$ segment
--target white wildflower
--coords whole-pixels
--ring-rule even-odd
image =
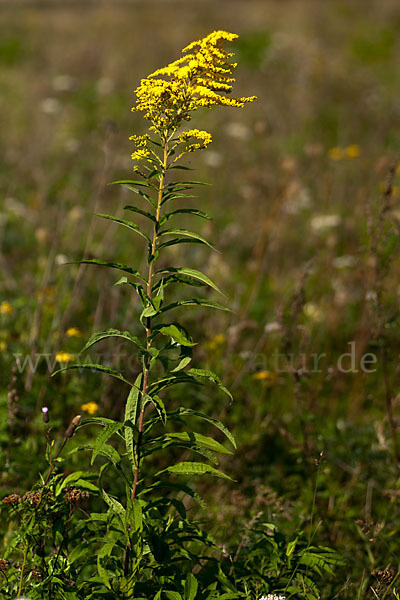
[[[250,130],[247,126],[242,123],[238,122],[231,122],[226,125],[225,129],[227,134],[233,138],[240,140],[245,141],[250,137]]]
[[[267,323],[264,328],[264,331],[267,333],[275,332],[276,331],[280,331],[281,327],[280,323],[276,321],[272,321],[272,322]]]
[[[52,97],[48,97],[43,99],[40,104],[40,108],[44,114],[52,115],[56,114],[60,111],[61,107],[60,103],[57,99]]]
[[[333,228],[339,225],[341,221],[340,215],[315,215],[311,220],[311,228],[315,231],[322,231]]]
[[[97,81],[96,86],[97,91],[99,94],[104,96],[110,94],[114,89],[114,81],[110,78],[106,77],[102,77]]]
[[[217,168],[221,166],[223,162],[223,158],[221,154],[217,152],[212,150],[208,150],[208,152],[203,155],[203,159],[207,166]]]
[[[63,92],[64,91],[68,91],[73,87],[74,79],[74,78],[69,75],[63,74],[64,75],[59,75],[53,78],[52,82],[52,86],[55,91]]]
[[[354,267],[356,263],[357,262],[356,257],[349,255],[344,255],[342,256],[336,257],[333,261],[333,266],[339,269],[348,268]]]
[[[286,597],[281,595],[272,594],[268,594],[268,595],[260,597],[259,600],[286,600]]]

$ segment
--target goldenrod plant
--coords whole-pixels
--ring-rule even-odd
[[[231,398],[230,394],[216,373],[192,365],[195,343],[187,329],[173,315],[181,307],[209,307],[219,310],[230,310],[223,304],[197,292],[209,288],[219,294],[218,286],[205,274],[189,266],[171,265],[169,251],[172,246],[190,243],[213,246],[199,234],[174,224],[179,217],[210,219],[201,209],[185,204],[194,188],[204,183],[174,175],[177,171],[186,174],[185,156],[206,148],[212,141],[210,132],[184,127],[198,109],[221,106],[241,108],[256,97],[230,97],[234,81],[233,53],[225,51],[225,43],[234,41],[237,35],[223,31],[217,31],[185,47],[181,58],[143,79],[136,91],[136,103],[132,110],[143,114],[149,125],[147,133],[132,136],[135,179],[114,181],[139,197],[139,202],[124,206],[126,212],[143,216],[148,227],[107,214],[98,215],[129,229],[143,239],[147,249],[147,265],[144,271],[122,263],[89,258],[78,262],[110,268],[124,274],[115,284],[127,286],[138,298],[142,309],[135,331],[123,331],[113,328],[93,333],[81,352],[108,338],[122,338],[133,345],[140,367],[134,379],[107,365],[77,361],[60,369],[54,374],[74,369],[96,371],[126,383],[128,390],[124,414],[120,420],[93,415],[99,406],[88,399],[82,407],[91,416],[74,419],[59,450],[54,452],[48,410],[43,410],[46,433],[49,470],[39,485],[24,498],[11,496],[7,501],[24,532],[14,536],[6,561],[17,552],[22,553],[22,564],[0,567],[7,590],[4,599],[25,593],[36,599],[96,600],[101,599],[207,600],[237,598],[256,598],[268,593],[296,594],[305,589],[308,598],[317,598],[311,574],[329,572],[337,557],[331,552],[314,548],[297,538],[287,544],[275,528],[256,519],[232,559],[222,553],[205,529],[188,517],[185,497],[204,504],[188,478],[203,475],[230,478],[218,468],[217,454],[231,454],[236,446],[233,435],[221,421],[196,409],[176,405],[169,397],[170,388],[180,384],[193,385],[211,384]],[[99,426],[95,442],[75,448],[71,452],[91,450],[91,465],[99,463],[98,477],[91,471],[57,472],[62,463],[61,452],[74,433],[80,438],[86,426]],[[184,460],[169,459],[161,469],[154,469],[153,457],[165,449],[183,448]],[[226,443],[188,428],[197,419],[218,430]],[[100,498],[107,511],[88,511],[89,494]],[[180,297],[173,291],[176,284],[195,289],[189,297]],[[119,477],[120,487],[114,490],[107,475],[113,469]],[[84,518],[80,520],[75,517],[77,507]],[[253,539],[251,553],[247,544]]]

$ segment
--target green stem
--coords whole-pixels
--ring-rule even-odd
[[[27,541],[24,551],[23,563],[21,569],[21,575],[18,590],[18,597],[20,597],[22,592],[23,586],[23,580],[24,570],[26,565],[29,546],[28,542]]]
[[[168,139],[166,133],[162,142],[163,154],[162,169],[159,182],[155,220],[151,248],[151,261],[149,266],[147,282],[147,291],[148,303],[151,304],[155,259],[153,259],[155,254],[159,228],[160,224],[161,208],[165,182],[165,177],[168,165]],[[135,499],[136,495],[140,472],[141,448],[143,434],[144,418],[144,404],[142,401],[142,406],[139,418],[138,427],[137,455],[134,476],[134,481],[132,489],[132,498]],[[144,399],[147,393],[149,382],[150,364],[151,358],[149,352],[151,345],[151,317],[146,317],[146,346],[148,353],[143,375],[142,399]]]

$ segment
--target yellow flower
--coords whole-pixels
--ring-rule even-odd
[[[66,330],[66,336],[69,337],[82,337],[82,335],[79,329],[75,327],[71,327]]]
[[[262,381],[268,381],[272,382],[276,380],[276,374],[266,370],[264,370],[253,374],[253,379],[259,380]]]
[[[92,401],[85,404],[81,405],[81,409],[84,411],[88,412],[91,415],[95,414],[98,410],[99,407],[97,403]]]
[[[9,302],[5,300],[0,303],[0,315],[5,315],[12,314],[14,311],[14,309]]]
[[[69,362],[75,359],[75,357],[74,355],[63,351],[59,351],[58,353],[57,351],[55,358],[57,362],[64,363]]]
[[[224,334],[218,334],[207,343],[207,346],[209,350],[214,350],[223,345],[226,339]]]
[[[331,159],[336,161],[341,159],[345,156],[344,155],[343,149],[342,149],[338,147],[334,147],[330,149],[328,153]]]
[[[157,70],[141,81],[140,85],[135,92],[137,99],[132,111],[143,111],[145,118],[152,122],[151,129],[157,132],[173,131],[177,129],[182,122],[191,119],[191,113],[202,107],[210,107],[218,105],[241,107],[246,103],[254,100],[256,96],[237,98],[232,98],[222,94],[229,94],[232,90],[232,85],[235,80],[232,76],[233,69],[238,65],[229,61],[233,54],[226,52],[223,47],[224,43],[234,41],[239,36],[223,31],[215,31],[202,39],[194,42],[183,49],[184,56],[165,67]]]
[[[400,174],[400,162],[397,166],[396,171],[397,174]]]
[[[7,345],[5,341],[4,340],[0,340],[0,352],[2,352],[6,350],[7,349]]]
[[[345,152],[347,157],[353,159],[351,158],[356,158],[360,156],[361,151],[359,146],[355,144],[353,144],[346,147]]]

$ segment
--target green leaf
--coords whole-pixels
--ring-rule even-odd
[[[182,600],[182,597],[178,592],[174,591],[167,590],[163,590],[163,592],[169,600]]]
[[[176,417],[187,416],[191,416],[199,418],[206,421],[210,423],[220,430],[227,438],[231,443],[236,450],[237,445],[234,438],[227,427],[223,423],[217,419],[209,416],[201,412],[197,411],[187,408],[182,407],[172,412],[167,412],[167,417],[170,419],[175,419]]]
[[[200,369],[196,369],[192,368],[187,371],[187,375],[188,374],[196,378],[204,378],[216,384],[223,392],[229,396],[232,401],[233,397],[229,391],[223,384],[220,378],[213,372],[208,370]]]
[[[103,331],[94,333],[90,338],[80,353],[84,352],[92,346],[102,340],[111,337],[119,337],[132,342],[138,346],[141,350],[145,350],[138,337],[131,335],[128,331],[122,332],[116,329],[110,329]]]
[[[189,299],[177,301],[166,306],[161,308],[160,312],[163,313],[175,308],[182,306],[202,306],[209,307],[229,312],[233,312],[229,308],[222,305],[217,302],[211,301],[206,299],[196,298]]]
[[[198,587],[198,583],[196,579],[192,573],[189,573],[186,578],[184,592],[184,596],[185,600],[194,600],[196,596]]]
[[[99,577],[104,584],[108,589],[112,589],[111,586],[108,575],[108,571],[103,567],[102,563],[103,559],[110,556],[115,545],[115,541],[107,542],[102,546],[98,552],[97,559],[97,570]]]
[[[144,238],[149,242],[151,241],[149,237],[133,222],[122,219],[117,218],[107,214],[95,213],[97,217],[98,216],[105,219],[122,225],[134,231],[140,235]]]
[[[162,225],[164,223],[175,216],[179,214],[188,214],[200,217],[207,220],[211,220],[211,217],[206,213],[202,211],[196,209],[187,208],[183,208],[168,212],[162,217],[161,222]]]
[[[158,413],[163,424],[165,425],[167,420],[167,415],[166,411],[165,406],[161,398],[157,395],[149,396],[151,395],[146,395],[146,404],[151,403],[154,405]]]
[[[168,235],[180,235],[194,239],[206,245],[212,249],[215,250],[214,246],[213,246],[204,238],[198,234],[185,229],[176,229],[172,228],[168,229],[159,232],[159,236]]]
[[[104,374],[108,374],[126,383],[131,386],[132,385],[128,380],[124,378],[122,374],[111,368],[96,364],[75,364],[77,365],[72,365],[59,369],[51,374],[54,376],[64,371],[76,369],[81,370],[88,370],[93,371],[100,372]]]
[[[225,474],[211,466],[204,463],[196,462],[188,462],[184,461],[171,466],[157,473],[156,477],[166,472],[182,475],[201,475],[208,474],[225,479],[232,480],[229,476]]]
[[[134,456],[134,432],[130,424],[136,425],[141,408],[141,401],[143,378],[143,373],[140,373],[137,377],[127,399],[125,410],[124,424],[125,426],[125,439],[128,456],[133,465],[135,461]]]
[[[124,210],[128,210],[142,215],[156,223],[156,218],[152,214],[137,207],[132,205],[126,205],[125,207],[124,205]]]
[[[177,366],[173,369],[172,368],[171,373],[174,373],[179,371],[186,367],[191,361],[192,359],[192,348],[190,347],[185,346],[181,346],[181,352],[179,358],[179,362]]]
[[[201,244],[203,243],[199,240],[190,238],[174,238],[172,239],[162,243],[158,243],[156,249],[156,255],[164,248],[180,244]]]
[[[219,289],[206,275],[199,271],[194,269],[183,267],[177,268],[171,267],[167,267],[156,271],[156,274],[160,274],[167,273],[184,275],[199,281],[207,285],[215,290],[221,294],[224,295]]]
[[[170,337],[174,343],[182,344],[180,345],[185,346],[189,346],[191,347],[196,345],[189,334],[183,326],[176,322],[168,324],[160,324],[153,327],[152,332],[152,338],[154,338],[156,334],[161,334]]]
[[[109,262],[96,259],[87,259],[83,260],[73,261],[66,264],[88,264],[100,266],[104,266],[126,272],[136,277],[145,283],[148,283],[143,278],[139,272],[123,264],[113,262]]]
[[[117,180],[119,181],[114,181],[109,183],[109,185],[134,185],[156,189],[156,187],[150,183],[145,181],[131,180]]]
[[[118,422],[113,422],[115,423],[105,425],[103,429],[98,435],[95,442],[93,449],[91,461],[92,466],[96,457],[101,451],[110,437],[122,428],[123,424]]]
[[[178,433],[170,433],[166,434],[166,437],[183,441],[188,442],[193,442],[197,445],[218,453],[227,454],[232,454],[232,452],[226,448],[221,444],[212,438],[204,435],[192,432],[180,432]]]
[[[153,483],[145,488],[139,492],[139,496],[155,491],[161,488],[170,488],[174,490],[184,492],[198,502],[198,504],[204,508],[206,508],[206,504],[199,494],[186,485],[178,482],[166,481],[161,480]]]

